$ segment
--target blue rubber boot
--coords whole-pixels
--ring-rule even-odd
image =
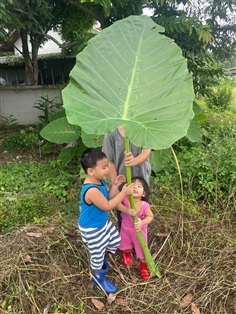
[[[105,255],[103,264],[102,269],[106,271],[105,272],[109,271],[111,268],[106,259],[106,258],[108,254],[106,253]]]
[[[93,284],[97,285],[99,287],[107,293],[110,294],[110,293],[113,294],[117,291],[117,287],[110,281],[105,277],[106,270],[102,269],[98,270],[94,270],[93,272],[93,276],[92,280]]]

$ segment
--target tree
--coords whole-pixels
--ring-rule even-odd
[[[217,78],[224,72],[216,64],[209,53],[209,51],[220,57],[229,55],[235,44],[235,18],[231,13],[235,8],[234,0],[222,1],[218,0],[204,1],[194,1],[189,4],[186,0],[137,0],[133,1],[127,0],[38,0],[0,0],[0,40],[6,41],[6,28],[9,34],[16,29],[21,35],[23,46],[21,53],[25,60],[28,83],[32,85],[37,84],[38,73],[37,64],[38,47],[47,39],[54,40],[64,50],[66,54],[71,53],[71,47],[75,47],[73,54],[77,53],[79,44],[86,42],[90,37],[87,32],[95,21],[99,21],[103,29],[115,22],[130,15],[140,15],[144,7],[152,9],[154,12],[152,17],[155,22],[165,28],[165,34],[174,40],[181,47],[184,57],[188,58],[189,70],[193,71],[195,91],[204,94],[208,92],[206,82],[210,84],[213,76]],[[47,34],[50,29],[55,29],[60,32],[65,42],[61,44]],[[30,37],[32,49],[32,57],[26,38]]]
[[[6,43],[9,39],[13,31],[17,31],[22,41],[22,49],[20,52],[24,59],[28,85],[37,85],[38,81],[38,68],[37,61],[39,48],[46,40],[51,39],[60,47],[65,49],[82,43],[92,36],[87,36],[95,21],[99,21],[104,29],[118,19],[131,14],[140,14],[142,11],[142,1],[135,1],[135,5],[130,1],[116,1],[102,0],[91,1],[61,0],[13,0],[0,0],[0,33],[0,39],[2,43]],[[48,30],[54,29],[60,32],[65,41],[62,45],[52,37],[48,35]],[[30,40],[31,50],[28,43],[28,37]]]
[[[208,48],[212,53],[215,58],[221,61],[230,58],[233,54],[235,57],[236,39],[236,2],[233,0],[222,1],[220,0],[205,0],[203,1],[193,1],[192,3],[191,10],[188,10],[191,15],[195,15],[199,20],[204,21],[211,27],[211,31],[214,41],[210,44]]]
[[[91,29],[94,22],[94,19],[89,15],[80,11],[75,11],[73,6],[69,6],[65,1],[61,1],[59,7],[56,1],[36,0],[5,0],[1,2],[0,8],[4,8],[5,15],[0,12],[0,25],[2,30],[0,36],[2,42],[7,42],[7,41],[14,30],[19,33],[22,43],[22,49],[20,52],[24,59],[28,85],[37,85],[38,81],[38,63],[37,63],[39,47],[48,39],[52,39],[61,47],[65,47],[69,45],[66,43],[62,45],[48,35],[48,31],[52,29],[58,29],[58,27],[65,24],[65,21],[72,21],[72,11],[73,13],[73,20],[78,21],[76,26],[77,32],[83,33],[89,29]],[[30,40],[31,49],[30,50],[28,39]],[[83,19],[83,23],[80,23],[81,19]]]
[[[190,6],[186,1],[167,1],[158,1],[156,4],[155,1],[150,1],[154,10],[153,17],[154,21],[158,24],[164,26],[166,35],[174,40],[182,48],[183,56],[187,58],[189,70],[193,73],[194,89],[196,94],[207,95],[211,94],[211,87],[223,74],[223,69],[217,65],[210,53],[210,48],[213,44],[215,40],[213,35],[211,26],[206,23],[206,20],[202,19],[197,15],[196,8],[191,2]]]

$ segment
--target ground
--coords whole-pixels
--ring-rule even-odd
[[[235,263],[236,258],[235,225],[226,213],[219,221],[212,215],[203,211],[199,204],[201,216],[188,211],[177,197],[170,194],[166,195],[167,191],[153,189],[151,205],[155,219],[149,229],[149,248],[155,263],[161,273],[161,277],[154,276],[148,281],[141,280],[138,270],[138,261],[134,258],[134,264],[128,269],[122,263],[121,252],[117,252],[109,261],[111,269],[106,276],[119,287],[115,296],[108,296],[102,291],[91,284],[89,261],[88,255],[77,228],[76,220],[67,220],[57,213],[42,223],[29,225],[8,234],[3,235],[0,239],[0,314],[17,314],[80,313],[86,314],[99,313],[124,314],[128,313],[137,314],[200,314],[236,314],[236,296]],[[35,158],[38,162],[39,156],[23,150],[17,153],[0,150],[1,163],[12,162],[19,160],[26,161]],[[158,200],[164,197],[169,199],[169,205],[159,205]],[[116,217],[111,214],[111,218],[116,225]]]

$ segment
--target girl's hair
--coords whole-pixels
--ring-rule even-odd
[[[100,150],[96,148],[87,148],[83,153],[80,161],[83,169],[85,172],[86,174],[88,168],[94,168],[99,160],[102,160],[103,158],[107,158],[105,153],[104,153]]]
[[[145,196],[142,197],[142,201],[143,200],[149,203],[150,199],[150,189],[148,184],[144,178],[142,177],[137,176],[132,178],[132,182],[136,181],[136,180],[140,181],[142,185],[144,190]]]

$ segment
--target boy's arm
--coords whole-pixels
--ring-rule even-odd
[[[119,188],[122,183],[126,183],[126,179],[125,176],[121,175],[116,176],[115,178],[112,182],[110,186],[109,193],[110,199],[114,197],[116,195],[122,190],[120,189],[119,191]]]
[[[112,185],[115,180],[117,176],[117,171],[114,163],[110,162],[109,163],[109,174],[110,182]]]
[[[138,156],[134,157],[132,153],[132,152],[125,153],[125,166],[135,166],[140,165],[146,161],[149,157],[151,152],[151,149],[142,149],[141,153]]]
[[[107,200],[105,196],[102,194],[100,190],[94,187],[95,188],[90,188],[86,193],[85,199],[88,204],[92,204],[92,203],[102,210],[106,211],[110,211],[116,207],[119,203],[121,203],[125,196],[133,193],[133,183],[129,185],[125,184],[121,192],[119,192],[116,196],[109,200]]]

